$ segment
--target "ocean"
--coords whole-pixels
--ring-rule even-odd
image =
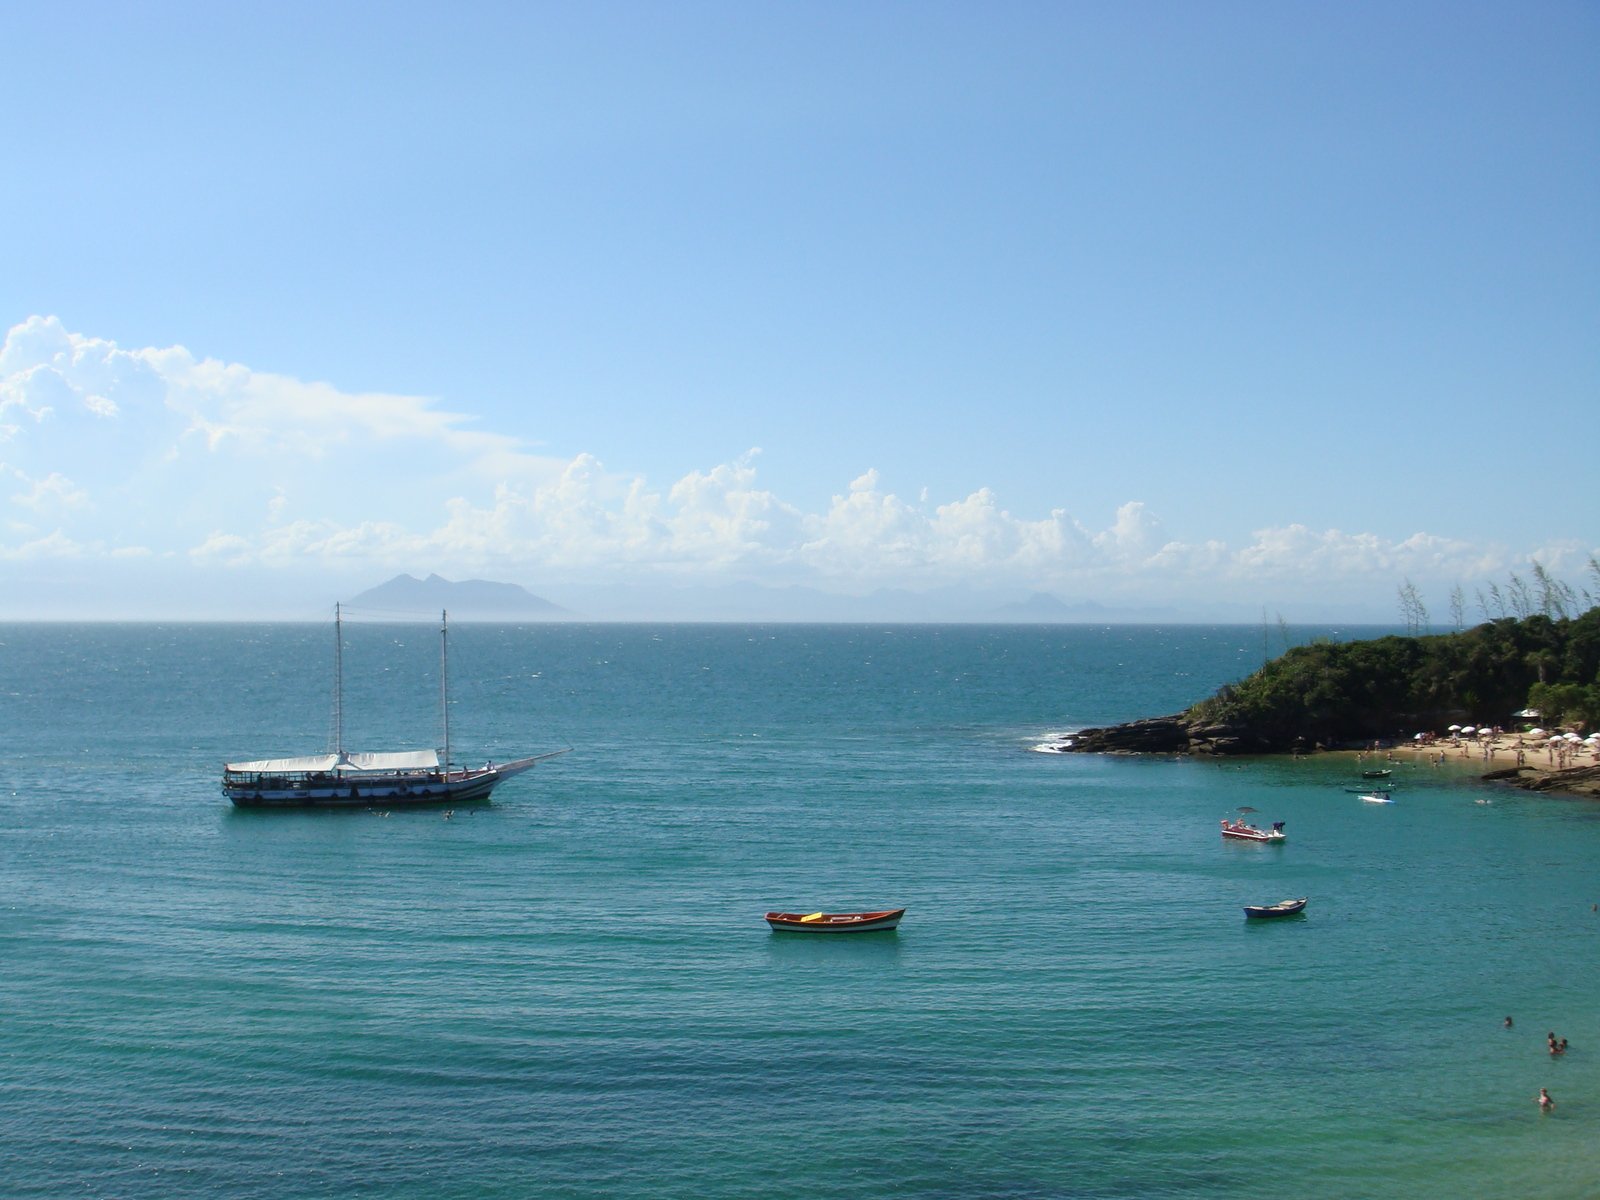
[[[1397,764],[1393,806],[1362,804],[1352,755],[1211,762],[1040,754],[1034,748],[1071,729],[1178,711],[1281,651],[1281,629],[1181,626],[451,625],[451,733],[458,760],[503,759],[571,746],[469,810],[235,811],[218,790],[224,760],[319,752],[329,745],[332,625],[319,625],[6,625],[0,637],[0,1193],[8,1197],[857,1198],[1591,1197],[1600,1194],[1600,911],[1600,806],[1480,783],[1471,762]],[[346,623],[345,744],[355,750],[438,744],[438,631],[427,624]],[[899,932],[823,939],[768,931],[764,911],[908,907]],[[1218,821],[1245,808],[1287,825],[1283,846],[1223,843]],[[1247,923],[1241,906],[1310,896],[1303,918]],[[1291,638],[1370,636],[1380,630],[1294,629]],[[1545,1052],[1551,1029],[1573,1045],[1559,1060]]]

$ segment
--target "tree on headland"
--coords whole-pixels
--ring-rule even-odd
[[[1216,744],[1229,743],[1235,752],[1354,743],[1443,727],[1454,721],[1513,726],[1517,712],[1537,708],[1545,725],[1600,726],[1600,603],[1579,612],[1578,592],[1536,564],[1533,587],[1513,573],[1507,586],[1515,616],[1505,615],[1505,595],[1491,582],[1488,593],[1501,614],[1475,627],[1440,635],[1425,634],[1428,612],[1409,578],[1398,590],[1409,635],[1342,643],[1319,642],[1293,648],[1249,677],[1223,688],[1180,716],[1180,723]],[[1465,605],[1458,588],[1451,605],[1458,623]]]
[[[1507,616],[1506,603],[1496,583],[1491,581],[1488,586],[1489,590],[1486,600],[1483,591],[1478,591],[1479,604],[1485,621]]]
[[[1571,585],[1549,573],[1537,557],[1533,559],[1533,581],[1539,592],[1539,610],[1551,618],[1563,618],[1578,605],[1578,593]]]
[[[1428,631],[1428,613],[1419,591],[1414,583],[1408,577],[1399,589],[1399,597],[1402,614],[1409,634],[1414,635]]]
[[[1509,578],[1507,593],[1509,597],[1512,614],[1520,619],[1525,619],[1535,611],[1535,607],[1531,591],[1526,581],[1512,571]]]
[[[1458,632],[1465,628],[1465,599],[1461,586],[1458,584],[1453,587],[1450,598],[1450,606],[1453,626]]]

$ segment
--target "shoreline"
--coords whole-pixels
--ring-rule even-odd
[[[1486,737],[1447,737],[1352,752],[1358,761],[1404,761],[1446,765],[1482,764],[1482,779],[1534,791],[1556,791],[1600,799],[1600,742],[1562,743],[1561,739],[1529,739],[1525,734],[1501,733]]]
[[[1564,754],[1557,748],[1556,739],[1528,739],[1526,735],[1503,733],[1485,739],[1440,737],[1430,741],[1402,742],[1390,747],[1354,751],[1360,758],[1404,755],[1412,759],[1460,761],[1480,761],[1490,769],[1502,767],[1527,767],[1550,772],[1566,769],[1600,765],[1600,743],[1570,743]]]

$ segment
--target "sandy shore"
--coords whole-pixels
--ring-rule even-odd
[[[1568,793],[1600,799],[1600,742],[1572,743],[1562,739],[1533,738],[1514,734],[1415,741],[1391,748],[1353,752],[1360,764],[1369,769],[1387,762],[1419,764],[1472,769],[1485,778],[1527,790]]]
[[[1512,732],[1480,738],[1476,736],[1452,738],[1447,735],[1433,740],[1402,743],[1391,748],[1358,752],[1357,757],[1364,761],[1391,759],[1407,761],[1442,761],[1482,763],[1484,771],[1523,766],[1549,771],[1600,765],[1600,742],[1572,743],[1556,739],[1532,738]]]

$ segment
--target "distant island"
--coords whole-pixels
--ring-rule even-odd
[[[355,607],[389,610],[398,613],[428,613],[447,609],[453,617],[463,620],[551,619],[572,615],[567,610],[514,584],[482,580],[451,581],[434,574],[420,580],[408,574],[401,574],[382,584],[361,593],[348,602]]]
[[[1297,753],[1410,744],[1416,737],[1463,726],[1530,730],[1534,727],[1592,729],[1600,724],[1600,607],[1576,617],[1555,619],[1544,615],[1498,619],[1458,633],[1428,636],[1395,636],[1341,643],[1322,641],[1292,648],[1245,679],[1226,686],[1180,713],[1078,732],[1058,748],[1064,752],[1229,755]],[[1492,774],[1526,786],[1600,792],[1600,767],[1573,766],[1560,781],[1550,779],[1557,772],[1520,767]]]

